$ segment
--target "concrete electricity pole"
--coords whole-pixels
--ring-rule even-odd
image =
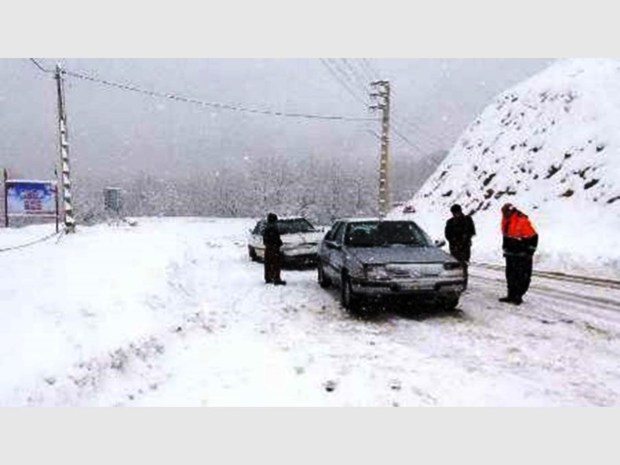
[[[65,98],[61,65],[57,63],[56,67],[55,78],[57,82],[58,108],[59,132],[59,142],[61,162],[61,177],[60,184],[62,196],[62,209],[64,218],[65,232],[70,233],[75,232],[75,221],[72,202],[70,174],[69,153],[67,125],[65,106]]]
[[[389,127],[390,105],[390,81],[382,80],[371,82],[371,86],[377,88],[377,91],[370,94],[371,99],[377,99],[377,104],[369,106],[371,110],[381,110],[382,114],[380,168],[379,169],[379,215],[382,219],[386,215],[390,207],[389,174]]]

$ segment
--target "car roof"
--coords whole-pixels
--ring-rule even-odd
[[[282,217],[278,217],[278,221],[282,221],[299,220],[305,220],[311,222],[306,217],[300,216],[284,216]],[[262,221],[266,221],[266,218],[261,218],[257,219],[258,222]]]
[[[391,219],[385,218],[369,217],[367,218],[340,218],[335,220],[334,223],[339,222],[353,223],[358,222],[370,222],[374,221],[381,222],[415,222],[410,219]]]

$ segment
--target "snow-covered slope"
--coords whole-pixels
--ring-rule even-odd
[[[498,96],[462,134],[448,156],[410,202],[419,213],[411,215],[438,236],[443,236],[443,226],[452,204],[460,203],[466,212],[472,213],[479,229],[474,251],[474,260],[501,260],[499,223],[501,205],[509,201],[528,214],[537,228],[541,239],[538,260],[539,267],[579,271],[580,264],[597,265],[601,273],[619,277],[620,268],[620,61],[613,59],[574,59],[559,61],[549,68]]]

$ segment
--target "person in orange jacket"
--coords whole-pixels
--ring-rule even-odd
[[[503,238],[503,253],[506,263],[507,296],[499,299],[499,301],[520,305],[523,297],[530,285],[533,265],[533,256],[538,244],[538,235],[527,215],[517,209],[514,205],[508,203],[502,206],[502,217],[501,226]]]

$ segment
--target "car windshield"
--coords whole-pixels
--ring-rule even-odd
[[[432,245],[432,241],[426,233],[413,222],[401,221],[370,221],[366,222],[351,223],[348,228],[345,239],[345,244],[354,247],[374,247],[398,245],[403,245],[419,247],[426,247]]]

